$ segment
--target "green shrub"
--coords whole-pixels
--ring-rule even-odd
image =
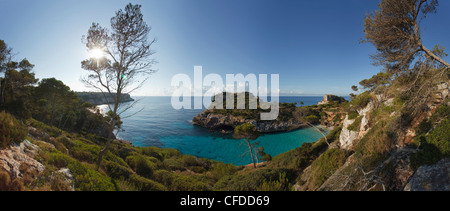
[[[303,143],[301,147],[295,149],[279,155],[274,157],[268,165],[273,168],[285,168],[301,170],[305,168],[325,150],[328,146],[326,142],[322,138],[318,142],[312,143]]]
[[[71,153],[70,152],[71,156],[80,161],[88,162],[89,163],[93,163],[95,160],[94,155],[89,152],[85,151],[82,149],[73,149]]]
[[[308,122],[311,124],[316,124],[320,123],[320,118],[318,116],[314,115],[309,115],[311,116],[303,117],[302,119],[303,121]]]
[[[212,168],[211,173],[213,177],[213,179],[217,181],[221,179],[222,177],[231,175],[235,174],[238,170],[239,169],[235,166],[231,164],[227,164],[220,162],[218,162],[213,165],[213,170]]]
[[[155,164],[152,162],[146,157],[142,155],[133,155],[135,156],[130,156],[126,158],[126,161],[129,166],[138,174],[142,176],[147,178],[151,178],[153,174],[153,172],[156,168],[156,164]]]
[[[313,187],[317,188],[321,186],[335,171],[345,163],[348,153],[343,150],[335,148],[328,150],[312,163],[311,168],[311,172],[309,176],[309,180],[308,183]]]
[[[105,169],[107,173],[111,178],[120,179],[129,179],[133,173],[131,170],[117,163],[109,161],[105,161],[104,163]]]
[[[256,191],[264,182],[271,181],[275,181],[279,179],[280,175],[284,173],[289,183],[293,183],[296,177],[296,171],[287,169],[279,168],[275,169],[269,168],[263,169],[257,169],[253,171],[242,174],[237,174],[229,176],[225,176],[218,181],[214,186],[213,190],[222,191]]]
[[[162,161],[164,159],[162,151],[158,148],[154,147],[141,147],[137,149],[140,151],[138,152],[144,155],[156,158]]]
[[[119,179],[114,181],[118,191],[139,191],[138,187],[132,182],[128,180],[123,179]]]
[[[120,157],[113,153],[111,152],[113,151],[107,151],[107,152],[104,157],[104,159],[109,161],[114,162],[125,167],[129,167],[127,163]]]
[[[257,191],[287,191],[292,189],[292,185],[290,184],[288,179],[286,176],[286,172],[282,172],[277,180],[268,180],[270,181],[265,180],[257,189]]]
[[[160,169],[161,170],[156,170],[153,175],[154,180],[162,184],[167,187],[170,187],[173,181],[176,176],[175,174],[169,171]]]
[[[103,175],[97,171],[86,165],[79,162],[74,162],[70,164],[69,163],[68,167],[73,174],[74,178],[74,183],[76,190],[83,191],[114,191],[115,187],[110,178]]]
[[[192,176],[179,175],[174,178],[170,187],[171,192],[172,191],[207,191],[208,189],[207,184],[196,179]]]
[[[135,174],[131,176],[130,182],[134,184],[137,188],[138,190],[143,191],[167,191],[167,188],[163,185],[159,183],[149,179],[142,177],[138,175]]]
[[[420,146],[421,151],[411,156],[411,164],[413,168],[417,168],[423,165],[429,165],[434,164],[440,160],[445,157],[450,157],[450,119],[447,117],[446,119],[442,120],[440,124],[435,127],[428,135],[421,135],[415,138],[415,144]]]
[[[357,111],[352,111],[348,113],[348,118],[349,120],[356,119],[359,115]]]
[[[363,137],[357,144],[355,148],[355,152],[360,155],[365,156],[377,155],[382,155],[386,153],[392,149],[395,145],[395,141],[390,131],[389,130],[390,126],[387,121],[382,120],[376,123]]]
[[[185,170],[185,168],[181,160],[174,158],[168,158],[170,159],[165,159],[163,162],[163,166],[168,170],[174,170],[172,171],[181,170],[181,171]]]
[[[181,157],[181,161],[185,167],[192,166],[200,166],[201,164],[195,156],[189,155],[184,155]]]
[[[201,174],[206,172],[206,169],[200,166],[190,166],[188,169],[193,172],[196,173]]]
[[[97,145],[93,144],[89,144],[89,142],[88,140],[80,139],[81,140],[77,140],[73,141],[74,146],[69,150],[72,157],[76,158],[78,160],[86,162],[91,163],[95,162],[101,149],[101,147]],[[84,143],[87,142],[88,142],[88,143]]]
[[[373,96],[369,93],[371,92],[365,91],[367,92],[362,93],[359,95],[354,99],[350,102],[356,109],[361,109],[365,107],[369,104],[372,99],[373,101]]]
[[[340,127],[336,127],[328,133],[326,137],[329,142],[332,142],[339,139],[341,131],[342,131],[342,126],[338,126]]]
[[[339,112],[338,114],[337,114],[333,117],[332,121],[336,123],[341,122],[342,118],[341,120],[342,116]]]
[[[175,149],[166,148],[148,147],[139,147],[138,150],[141,154],[152,157],[154,157],[162,161],[165,159],[171,158],[174,157],[178,157],[182,156],[181,152]]]
[[[9,144],[13,142],[15,143],[19,143],[23,141],[26,137],[28,133],[26,126],[20,121],[10,114],[5,112],[6,111],[2,111],[0,114],[0,148],[6,148]]]
[[[360,116],[356,118],[354,122],[350,125],[349,125],[347,129],[351,131],[359,131],[360,129],[361,123],[363,116]]]
[[[435,123],[439,121],[440,119],[447,118],[447,120],[450,115],[450,107],[446,104],[443,105],[438,107],[431,117],[430,116],[430,121],[433,123]]]
[[[427,119],[423,120],[425,121],[422,121],[416,129],[416,134],[419,135],[424,134],[431,130],[433,126],[431,122]]]
[[[70,164],[74,162],[74,159],[71,157],[67,155],[60,152],[53,152],[49,154],[49,157],[47,163],[52,165],[58,168],[64,168],[68,166]]]

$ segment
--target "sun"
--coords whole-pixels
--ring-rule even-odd
[[[105,52],[102,49],[96,48],[89,50],[89,56],[92,58],[99,59],[105,56]]]

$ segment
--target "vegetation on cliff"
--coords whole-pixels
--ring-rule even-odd
[[[320,124],[329,127],[339,126],[342,122],[345,113],[344,109],[348,102],[341,97],[336,97],[336,100],[331,100],[326,103],[320,105],[304,106],[297,106],[297,103],[279,103],[279,114],[277,119],[268,121],[261,120],[260,115],[263,112],[268,112],[267,110],[261,109],[261,103],[258,98],[247,92],[244,93],[246,97],[245,103],[246,107],[243,109],[238,109],[237,104],[237,96],[241,94],[234,94],[235,99],[234,101],[235,105],[234,109],[220,109],[213,106],[203,111],[195,117],[193,119],[193,123],[200,126],[214,130],[223,131],[231,131],[238,126],[246,123],[253,124],[259,132],[265,133],[278,132],[283,132],[297,129],[307,127],[311,124],[315,125]],[[250,98],[254,98],[255,102],[257,102],[257,109],[250,109],[249,106]],[[226,108],[226,100],[224,96],[223,105]]]

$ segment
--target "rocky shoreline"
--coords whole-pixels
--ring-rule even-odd
[[[234,114],[234,111],[230,112],[221,112],[220,110],[210,109],[215,107],[210,106],[210,108],[203,111],[193,118],[192,123],[199,126],[215,131],[225,133],[232,133],[235,127],[242,124],[247,123],[253,124],[259,133],[268,133],[287,132],[304,128],[309,128],[311,125],[304,121],[304,119],[307,115],[299,111],[299,107],[287,107],[285,105],[280,107],[280,115],[289,116],[289,118],[283,118],[280,116],[277,120],[267,121],[258,121],[259,114],[257,113],[249,118],[244,110],[244,115]],[[311,124],[318,124],[318,127],[328,130],[332,130],[333,128],[342,124],[343,119],[339,118],[337,122],[334,122],[333,119],[340,111],[336,112],[327,112],[327,114],[332,119],[324,119]],[[346,100],[344,98],[332,95],[325,95],[324,100],[319,103],[319,105],[325,105],[334,102],[340,103]],[[250,97],[254,97],[251,94]]]
[[[241,116],[234,116],[230,114],[216,114],[210,110],[204,110],[192,119],[192,124],[200,126],[214,131],[218,131],[224,133],[231,133],[236,126],[246,123],[249,123],[255,125],[257,130],[261,133],[265,133],[286,132],[308,127],[306,123],[294,120],[284,121],[259,121],[252,119],[246,119]]]

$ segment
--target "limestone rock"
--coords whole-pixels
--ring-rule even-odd
[[[350,120],[348,119],[348,115],[346,116],[343,122],[343,126],[339,139],[340,144],[342,149],[349,150],[351,150],[356,143],[356,141],[361,139],[368,131],[370,129],[368,125],[369,121],[369,117],[368,115],[372,110],[374,107],[374,102],[370,102],[365,108],[358,110],[358,114],[362,116],[361,124],[359,130],[357,131],[352,131],[348,130],[348,127],[352,124],[353,124],[355,120]]]
[[[31,143],[27,139],[21,143],[13,145],[6,149],[0,151],[0,168],[8,172],[12,178],[22,178],[21,166],[27,166],[27,171],[34,170],[39,173],[44,171],[45,166],[33,158],[37,153],[40,148]]]
[[[348,149],[352,147],[354,143],[355,140],[358,139],[359,135],[360,134],[356,131],[352,131],[347,129],[348,127],[349,126],[354,123],[355,120],[350,120],[349,121],[348,116],[347,114],[344,120],[342,130],[340,134],[339,141],[342,149]]]
[[[69,191],[75,191],[74,181],[74,177],[70,169],[66,168],[63,168],[59,170],[56,172],[64,176],[64,182],[68,184],[69,188],[68,192]]]
[[[406,191],[450,191],[450,159],[447,158],[440,161],[434,165],[427,165],[419,167],[407,184],[404,189]]]

